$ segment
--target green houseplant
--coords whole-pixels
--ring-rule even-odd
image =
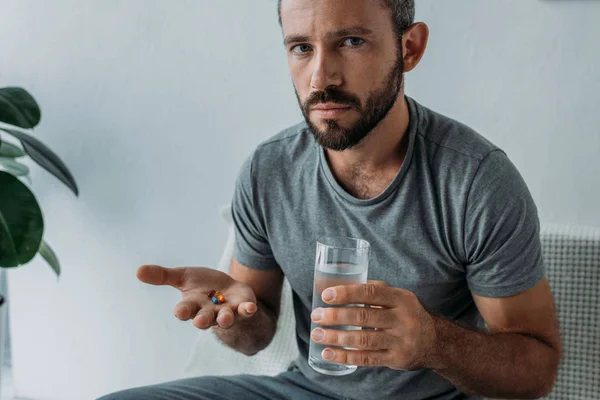
[[[28,179],[29,168],[21,162],[27,156],[61,181],[78,197],[78,190],[75,180],[66,166],[55,153],[30,133],[39,124],[41,117],[40,109],[36,101],[26,90],[16,87],[5,87],[0,89],[0,268],[17,267],[29,263],[38,252],[53,269],[56,274],[60,276],[60,264],[54,252],[43,238],[44,228],[44,221],[41,209],[33,193],[23,180]],[[14,145],[4,139],[9,136],[17,140]]]

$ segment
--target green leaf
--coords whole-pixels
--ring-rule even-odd
[[[0,157],[0,168],[10,173],[15,176],[25,176],[30,172],[27,166],[9,158],[4,158]]]
[[[47,146],[37,139],[23,132],[14,129],[0,128],[2,130],[10,134],[20,140],[27,155],[31,157],[38,164],[56,177],[74,192],[77,197],[78,191],[77,185],[72,175],[62,160],[51,150]]]
[[[36,101],[24,88],[15,87],[0,88],[0,121],[12,125],[27,129],[31,129],[39,124],[41,117],[41,111]]]
[[[42,213],[34,194],[20,180],[9,173],[0,170],[0,267],[14,267],[26,264],[37,254],[42,240],[44,225]]]
[[[17,158],[25,156],[25,155],[24,151],[20,148],[19,147],[7,142],[4,142],[0,141],[0,157],[13,158]]]
[[[61,268],[58,260],[54,252],[46,242],[42,241],[39,249],[39,253],[46,261],[54,271],[58,277],[60,276]]]

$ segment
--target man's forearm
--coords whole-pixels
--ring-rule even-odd
[[[262,302],[258,301],[258,309],[254,315],[246,319],[236,319],[235,323],[230,329],[224,329],[217,326],[213,327],[213,331],[222,342],[232,348],[246,355],[253,355],[267,347],[272,340],[276,330],[277,324],[277,318],[274,313],[267,307]]]
[[[560,357],[560,350],[536,338],[516,333],[492,333],[470,330],[438,317],[434,317],[436,344],[428,366],[440,375],[452,382],[462,390],[468,393],[492,398],[538,398],[547,394],[553,386]]]

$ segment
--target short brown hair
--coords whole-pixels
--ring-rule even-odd
[[[400,40],[405,30],[413,24],[415,19],[415,0],[380,0],[384,5],[385,7],[390,9],[392,18],[393,27],[394,31],[398,38]],[[281,15],[281,0],[278,0],[278,13],[280,26],[282,24]]]

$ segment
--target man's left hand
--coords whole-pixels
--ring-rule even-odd
[[[327,346],[336,346],[355,349],[349,350],[336,347],[323,349],[322,355],[327,361],[360,366],[383,366],[400,370],[413,370],[427,367],[432,356],[435,340],[434,318],[421,304],[415,295],[410,291],[391,287],[382,282],[370,281],[366,284],[337,286],[326,289],[322,294],[323,301],[330,305],[363,304],[375,307],[358,307],[324,308],[315,309],[311,315],[312,322],[322,326],[354,326],[376,329],[372,330],[343,330],[316,328],[311,334],[311,340]]]

